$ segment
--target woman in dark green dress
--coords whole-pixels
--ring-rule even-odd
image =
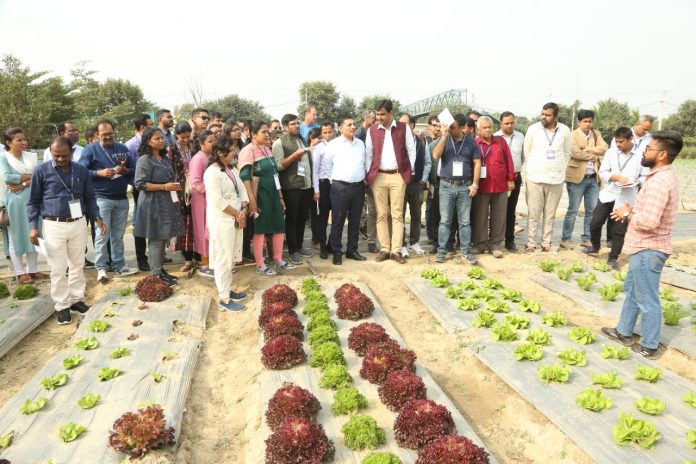
[[[256,272],[261,275],[271,276],[278,273],[265,265],[263,251],[264,237],[267,233],[272,236],[273,260],[277,269],[289,270],[296,267],[282,259],[282,251],[285,234],[284,214],[285,208],[277,172],[276,162],[269,147],[270,139],[268,124],[261,121],[253,121],[251,128],[252,143],[243,148],[239,156],[238,167],[249,196],[249,213],[254,222],[253,250],[257,268]]]

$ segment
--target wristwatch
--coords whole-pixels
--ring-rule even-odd
[[[472,184],[471,186],[478,190],[478,184]]]

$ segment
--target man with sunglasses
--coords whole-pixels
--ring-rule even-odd
[[[602,332],[626,346],[632,346],[633,351],[649,359],[657,358],[662,322],[662,312],[659,295],[659,281],[664,264],[672,252],[671,235],[676,220],[679,202],[678,179],[672,164],[683,147],[683,138],[676,131],[660,131],[652,134],[652,138],[645,147],[641,164],[650,169],[632,208],[629,202],[611,212],[612,219],[628,223],[623,251],[629,255],[629,266],[624,285],[625,299],[618,323],[615,328],[603,327]],[[634,330],[639,314],[641,318],[641,344],[634,344],[633,337]]]
[[[197,134],[207,128],[210,120],[209,113],[208,109],[198,108],[194,108],[191,113],[191,118],[189,122],[193,130],[192,133],[192,139],[194,139]]]
[[[129,203],[127,196],[128,186],[135,173],[135,167],[127,146],[115,142],[115,133],[112,123],[107,120],[101,120],[96,125],[99,137],[98,141],[85,147],[79,162],[89,170],[93,183],[100,215],[107,228],[107,233],[96,237],[95,244],[96,267],[98,271],[97,278],[102,284],[108,280],[107,272],[109,268],[108,260],[109,256],[107,249],[110,243],[112,261],[111,266],[115,277],[124,277],[139,272],[127,266],[124,257],[124,247],[123,238],[128,219]]]

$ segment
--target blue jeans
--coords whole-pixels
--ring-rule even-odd
[[[569,200],[568,208],[563,222],[562,241],[570,240],[571,238],[580,203],[584,196],[584,202],[585,212],[582,236],[581,237],[583,242],[590,242],[590,226],[592,218],[592,214],[597,204],[599,191],[598,185],[595,179],[584,179],[578,184],[566,182],[567,191]]]
[[[446,245],[450,235],[450,229],[456,207],[459,228],[459,236],[462,255],[470,253],[471,234],[470,217],[472,199],[469,195],[469,190],[470,182],[458,186],[442,181],[439,187],[439,199],[440,221],[438,229],[438,253],[446,253]]]
[[[632,336],[638,315],[641,315],[641,345],[646,348],[654,349],[658,348],[662,323],[662,312],[659,297],[659,282],[662,269],[669,255],[656,250],[644,250],[632,255],[629,260],[629,266],[624,286],[625,298],[618,324],[616,328],[619,333],[625,336]]]
[[[95,265],[98,270],[108,270],[108,257],[107,245],[110,241],[111,246],[112,270],[119,271],[125,266],[123,237],[124,235],[128,217],[129,203],[127,199],[121,200],[114,200],[101,198],[97,198],[97,205],[101,216],[106,226],[107,230],[105,235],[96,234],[95,241]]]

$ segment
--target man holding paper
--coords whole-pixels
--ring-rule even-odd
[[[86,167],[72,161],[72,141],[65,137],[59,136],[54,139],[50,147],[53,161],[47,161],[36,167],[32,179],[27,210],[30,227],[30,240],[34,245],[39,246],[39,217],[43,217],[43,226],[47,239],[43,243],[47,261],[51,269],[51,295],[58,313],[58,324],[63,325],[71,323],[71,310],[84,313],[90,308],[82,302],[86,285],[84,273],[84,252],[87,241],[87,229],[85,213],[95,218],[101,237],[105,236],[106,227],[100,216],[90,174]],[[66,268],[70,269],[67,277],[65,272]]]
[[[614,132],[614,142],[611,148],[607,151],[598,173],[604,183],[604,187],[599,193],[599,199],[592,216],[590,227],[590,236],[591,246],[583,249],[583,253],[594,255],[599,253],[601,245],[601,234],[603,225],[608,220],[613,226],[613,236],[611,250],[609,254],[608,263],[613,269],[618,270],[617,260],[622,250],[628,223],[615,221],[610,216],[613,211],[624,204],[634,205],[638,192],[638,187],[644,180],[650,169],[642,167],[641,162],[642,157],[633,141],[633,135],[630,128],[620,127]]]

